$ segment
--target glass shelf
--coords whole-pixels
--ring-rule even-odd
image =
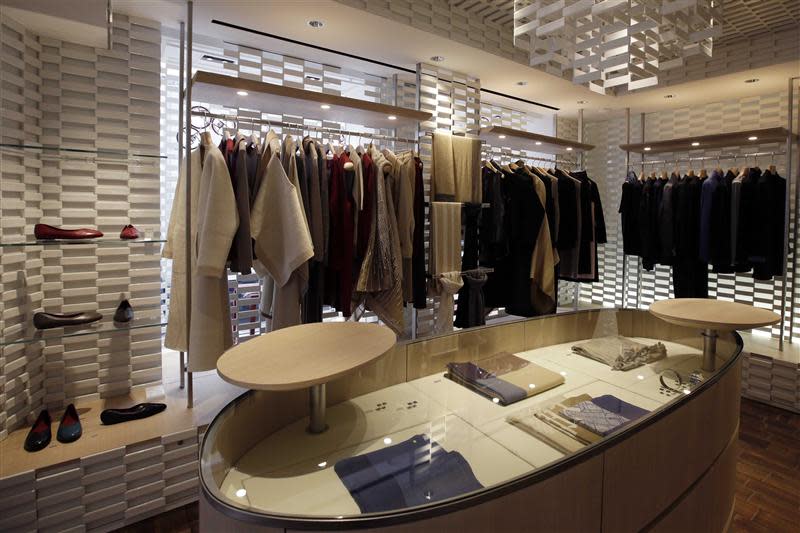
[[[132,158],[141,159],[167,159],[167,155],[155,154],[147,154],[131,152],[124,150],[100,149],[74,148],[70,148],[52,145],[31,145],[7,143],[0,143],[0,149],[33,150],[54,155],[91,156],[97,156],[124,159]]]
[[[153,327],[165,327],[167,322],[152,322],[158,318],[152,317],[147,317],[139,319],[134,318],[132,322],[121,324],[115,324],[113,320],[113,311],[95,323],[41,330],[35,329],[31,321],[30,331],[25,332],[23,338],[12,340],[0,339],[0,346],[5,346],[17,344],[26,344],[41,341],[98,334],[110,334]]]
[[[82,239],[66,240],[62,239],[48,240],[39,240],[16,243],[0,243],[0,248],[36,246],[57,246],[64,245],[68,246],[87,245],[112,246],[122,244],[148,244],[165,243],[167,239],[118,239],[114,238],[104,239]]]

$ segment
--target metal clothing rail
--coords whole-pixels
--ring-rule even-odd
[[[410,144],[417,144],[420,139],[412,138],[399,137],[363,131],[355,131],[337,128],[310,125],[294,122],[278,121],[232,115],[218,114],[193,111],[191,115],[223,120],[234,121],[241,123],[256,125],[266,125],[270,127],[277,127],[296,130],[306,130],[332,134],[345,135],[379,140],[399,142]]]
[[[782,156],[786,155],[786,152],[772,152],[759,152],[744,154],[721,154],[717,156],[703,156],[662,160],[647,160],[641,161],[635,165],[653,165],[685,162],[713,160],[730,160],[745,159],[750,157],[777,156]],[[635,166],[629,164],[628,167]]]

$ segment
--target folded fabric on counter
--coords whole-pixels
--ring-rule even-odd
[[[665,346],[660,342],[650,345],[639,343],[622,336],[608,336],[590,340],[572,347],[573,352],[605,364],[609,366],[614,370],[629,370],[665,358],[667,354]]]
[[[480,365],[471,362],[463,363],[448,363],[446,377],[460,384],[505,406],[554,388],[564,382],[564,377],[559,374],[506,352],[502,352],[480,361]]]
[[[582,427],[602,436],[606,436],[631,420],[616,413],[609,411],[590,401],[584,401],[573,407],[564,408],[561,412],[562,416]]]
[[[573,406],[585,401],[591,400],[591,396],[584,394],[579,396],[566,398],[562,401],[553,405],[548,408],[524,411],[507,417],[506,421],[525,432],[535,437],[565,454],[569,454],[579,450],[585,446],[601,439],[601,437],[576,425],[560,416],[558,412],[564,408]]]
[[[400,443],[372,452],[339,461],[334,466],[335,471],[358,505],[362,513],[370,513],[390,511],[421,505],[457,496],[483,488],[474,475],[468,463],[458,451],[447,452],[437,442],[429,440],[427,436],[420,434]]]
[[[594,404],[613,413],[619,414],[630,421],[634,421],[650,413],[649,411],[624,401],[612,395],[603,395],[591,400]]]

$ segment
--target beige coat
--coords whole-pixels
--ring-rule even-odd
[[[188,369],[193,372],[215,369],[218,357],[233,344],[228,293],[226,260],[239,223],[238,213],[230,177],[224,158],[218,148],[204,139],[203,144],[204,157],[201,161],[200,148],[191,152],[191,238],[194,245],[191,251],[192,293],[191,325],[186,314],[187,289],[186,276],[188,265],[186,254],[186,226],[185,163],[179,176],[163,257],[173,259],[169,317],[165,340],[165,347],[188,352]],[[190,332],[187,347],[187,327]]]

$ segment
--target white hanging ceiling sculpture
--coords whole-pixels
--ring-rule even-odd
[[[562,77],[571,77],[574,83],[584,85],[599,93],[605,94],[617,87],[625,85],[629,91],[657,85],[659,72],[683,65],[686,58],[699,53],[711,58],[713,39],[722,35],[721,0],[514,0],[514,45],[530,47],[530,65]]]

